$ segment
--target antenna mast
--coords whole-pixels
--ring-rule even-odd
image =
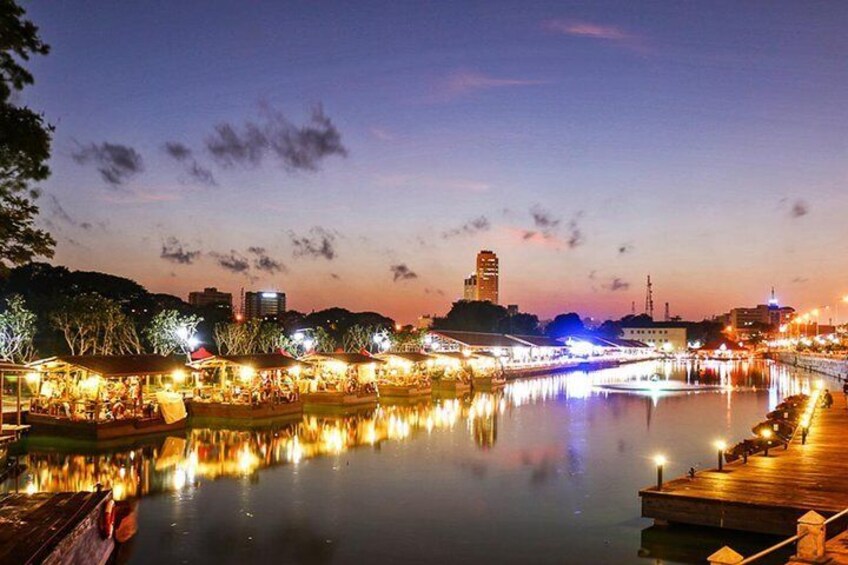
[[[650,274],[647,277],[647,283],[645,303],[645,312],[652,320],[654,313],[654,308],[652,288],[652,284]]]

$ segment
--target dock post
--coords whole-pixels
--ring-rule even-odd
[[[743,561],[743,556],[738,553],[728,546],[725,546],[708,557],[708,561],[710,565],[736,565]]]
[[[796,554],[792,556],[789,562],[791,564],[807,564],[824,563],[830,560],[825,557],[826,529],[825,518],[814,511],[809,511],[798,520],[797,527],[797,534],[800,538],[797,543]]]

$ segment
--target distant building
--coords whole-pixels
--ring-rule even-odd
[[[189,293],[188,303],[196,307],[218,306],[232,309],[232,293],[219,291],[216,287],[208,287],[201,291],[194,291]]]
[[[654,322],[632,326],[622,326],[622,339],[643,342],[657,349],[670,352],[686,351],[688,347],[687,334],[687,330],[686,326],[669,322]]]
[[[244,314],[247,319],[273,317],[277,317],[286,311],[286,297],[285,293],[279,292],[245,292]]]
[[[727,325],[731,326],[734,331],[743,333],[747,330],[758,325],[767,326],[771,326],[776,329],[790,321],[794,316],[795,312],[794,308],[788,307],[781,307],[772,288],[771,296],[767,304],[761,304],[754,307],[740,307],[734,308],[724,317]]]
[[[476,273],[472,273],[471,275],[464,280],[463,295],[463,300],[470,301],[477,300],[477,277]]]
[[[507,305],[507,315],[510,316],[515,316],[519,314],[519,306],[516,304],[509,304],[511,305]]]
[[[477,291],[477,300],[482,301],[488,301],[494,304],[499,304],[499,263],[497,255],[493,252],[489,250],[483,250],[478,253],[476,263]]]

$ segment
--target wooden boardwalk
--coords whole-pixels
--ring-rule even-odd
[[[699,472],[694,479],[681,478],[665,483],[660,491],[653,487],[640,491],[643,517],[652,518],[661,523],[681,523],[788,536],[795,535],[797,518],[812,509],[827,517],[848,507],[848,411],[842,392],[834,393],[834,406],[829,409],[818,408],[813,419],[806,445],[801,445],[800,433],[787,450],[771,448],[768,457],[757,455],[749,457],[747,465],[740,461],[725,465],[723,473],[715,469]],[[834,524],[832,536],[845,525]]]
[[[106,502],[111,499],[111,491],[100,492],[13,494],[0,496],[0,563],[31,564],[41,563],[60,564],[88,563],[98,565],[108,560],[114,547],[114,540],[105,538],[100,534],[99,520]]]

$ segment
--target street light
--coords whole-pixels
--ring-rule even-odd
[[[723,467],[724,453],[727,447],[726,442],[722,440],[718,440],[714,444],[717,450],[718,464],[718,470],[719,472],[723,471]]]
[[[657,491],[662,490],[663,478],[663,468],[666,462],[666,459],[663,455],[659,454],[654,457],[654,461],[656,465],[657,469]]]
[[[769,447],[771,438],[773,434],[772,430],[768,428],[761,430],[761,437],[766,440],[764,451],[764,457],[769,457]]]

